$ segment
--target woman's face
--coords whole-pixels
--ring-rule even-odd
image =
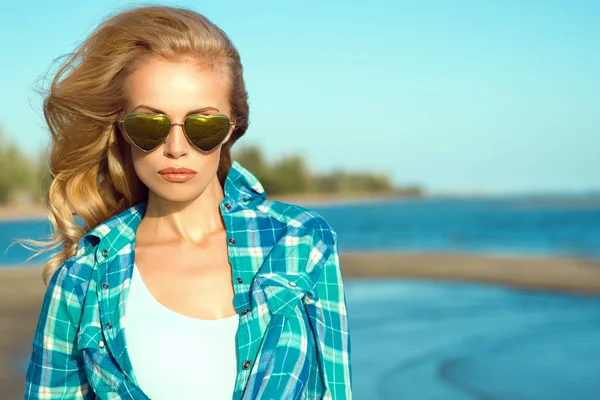
[[[233,122],[229,102],[229,86],[218,71],[203,69],[191,61],[173,62],[158,60],[152,60],[139,65],[130,76],[125,87],[127,102],[124,115],[134,112],[153,114],[165,114],[174,122],[182,122],[191,111],[211,107],[200,114],[226,114]],[[166,141],[156,149],[147,153],[130,144],[134,168],[139,179],[149,188],[150,196],[156,195],[162,199],[179,202],[192,200],[200,196],[210,184],[219,183],[216,174],[219,163],[221,145],[209,153],[201,153],[190,144],[185,136],[182,125],[173,125]],[[174,182],[167,180],[158,172],[169,167],[190,169],[196,172],[193,178],[184,182]],[[226,139],[228,140],[234,128],[233,124]]]

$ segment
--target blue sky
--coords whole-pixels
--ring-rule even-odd
[[[250,129],[237,145],[259,144],[270,159],[294,152],[304,155],[315,172],[325,172],[335,168],[376,171],[389,174],[397,184],[418,184],[433,193],[498,193],[600,190],[600,2],[594,1],[385,1],[318,1],[294,2],[268,1],[196,1],[160,2],[198,10],[226,31],[241,53],[250,100]],[[106,15],[129,5],[150,3],[114,1],[24,1],[7,3],[0,14],[0,34],[4,38],[0,69],[0,126],[9,138],[31,152],[49,143],[41,108],[42,100],[33,90],[35,81],[50,69],[54,59],[74,49]]]

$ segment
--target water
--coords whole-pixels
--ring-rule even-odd
[[[347,280],[346,287],[353,365],[355,399],[465,400],[470,399],[516,400],[598,400],[600,396],[600,297],[526,291],[464,283],[448,283],[402,280]]]
[[[43,264],[53,253],[44,253],[27,261],[25,260],[34,253],[21,246],[21,244],[13,242],[17,239],[47,240],[47,236],[52,232],[50,222],[42,220],[31,220],[17,221],[0,221],[0,266],[14,264]]]
[[[338,234],[340,251],[369,251],[382,250],[412,252],[435,251],[478,253],[487,254],[549,255],[568,256],[598,260],[600,256],[600,197],[515,197],[471,200],[435,198],[419,199],[399,199],[370,204],[365,204],[310,207],[324,216]],[[5,249],[15,237],[28,237],[36,239],[51,232],[49,223],[41,221],[0,222],[0,250]],[[17,244],[0,255],[0,265],[22,263],[31,253]],[[50,255],[43,255],[31,262],[42,262]]]
[[[472,200],[439,198],[396,200],[374,204],[363,204],[314,208],[323,215],[338,233],[340,250],[355,251],[387,250],[409,252],[440,251],[503,255],[510,254],[549,256],[553,255],[600,259],[600,197],[514,197]]]

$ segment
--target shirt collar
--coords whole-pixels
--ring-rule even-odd
[[[87,247],[86,244],[96,245],[110,234],[124,235],[127,240],[133,239],[138,226],[145,212],[147,205],[147,200],[134,205],[93,228],[82,237],[78,244],[78,254],[83,253]],[[259,180],[249,170],[245,168],[234,159],[225,181],[224,192],[225,197],[220,206],[227,202],[232,203],[237,203],[244,206],[248,203],[259,199],[266,200],[266,194],[264,188]]]

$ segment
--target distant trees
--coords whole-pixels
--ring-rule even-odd
[[[346,172],[338,169],[328,173],[320,174],[313,173],[308,166],[305,158],[297,154],[285,155],[269,163],[265,160],[258,146],[247,146],[237,150],[233,149],[232,157],[253,173],[261,182],[268,194],[294,194],[307,193],[330,194],[357,194],[372,193],[377,194],[392,193],[400,195],[422,195],[422,189],[416,186],[396,187],[389,176],[383,174],[364,172]]]
[[[43,151],[34,158],[25,154],[14,144],[7,141],[2,131],[0,131],[0,204],[4,204],[13,202],[22,203],[40,203],[48,189],[50,184],[50,175],[47,164],[47,159]]]
[[[304,194],[308,193],[321,194],[335,194],[348,195],[366,193],[379,194],[392,193],[402,195],[421,195],[420,187],[395,187],[387,175],[365,172],[346,172],[338,169],[325,174],[316,174],[310,169],[306,159],[297,154],[284,155],[275,160],[266,161],[259,146],[247,146],[233,151],[232,157],[253,173],[259,180],[269,195]],[[41,203],[50,186],[51,178],[45,151],[41,151],[35,156],[26,155],[14,144],[8,142],[0,130],[0,204],[15,203]]]

